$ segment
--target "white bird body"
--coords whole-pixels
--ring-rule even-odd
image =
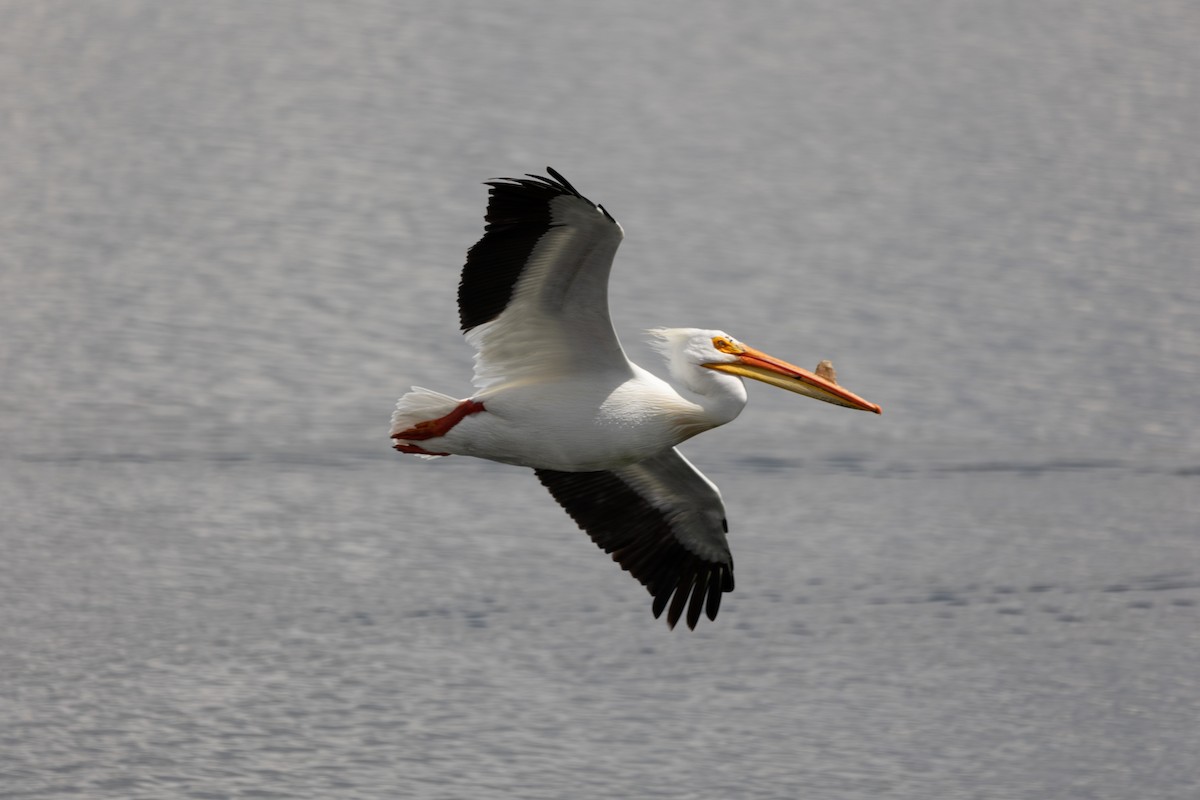
[[[635,463],[673,447],[699,433],[732,421],[746,404],[746,392],[741,380],[712,372],[723,393],[705,396],[684,389],[683,394],[663,379],[628,361],[628,370],[581,373],[494,385],[469,398],[482,404],[488,413],[469,414],[442,436],[422,441],[421,446],[431,451],[470,456],[526,467],[567,471],[606,470]],[[425,418],[445,416],[463,401],[441,395],[444,400],[436,409],[425,405],[409,413],[398,410],[392,424],[398,432]]]
[[[686,609],[688,627],[694,627],[702,610],[715,619],[722,593],[733,590],[733,564],[726,538],[727,526],[719,490],[674,449],[680,442],[737,418],[748,398],[742,377],[749,377],[832,403],[879,413],[879,408],[825,378],[752,349],[720,331],[682,328],[652,330],[667,361],[669,382],[630,362],[613,331],[607,308],[607,282],[612,260],[624,233],[607,211],[585,199],[552,168],[551,177],[492,181],[485,236],[469,251],[459,290],[460,317],[469,343],[477,349],[473,396],[462,400],[419,387],[399,399],[390,430],[397,450],[420,456],[466,455],[531,468],[579,525],[652,593],[655,617],[669,606],[668,623],[673,626]]]

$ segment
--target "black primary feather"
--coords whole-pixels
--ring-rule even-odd
[[[647,588],[653,597],[652,612],[657,619],[666,609],[668,625],[673,628],[687,608],[687,626],[694,629],[703,611],[711,621],[717,617],[722,594],[734,590],[732,558],[727,563],[710,561],[690,552],[675,536],[666,517],[613,472],[563,472],[548,470],[535,470],[538,478],[559,503],[596,544]]]
[[[601,210],[610,221],[612,216],[582,195],[555,169],[547,167],[550,178],[530,174],[524,178],[499,178],[485,183],[490,187],[484,236],[468,251],[458,289],[458,300],[461,328],[464,332],[494,319],[504,311],[529,257],[540,238],[552,227],[551,202],[560,196],[574,196]]]

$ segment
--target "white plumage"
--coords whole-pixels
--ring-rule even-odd
[[[460,318],[467,340],[476,350],[473,396],[462,400],[417,387],[399,399],[390,430],[397,450],[419,456],[466,455],[532,468],[562,506],[591,537],[650,591],[656,618],[666,609],[672,627],[687,609],[687,626],[694,627],[702,612],[715,619],[722,594],[733,589],[733,564],[726,537],[727,527],[719,490],[674,449],[682,440],[735,419],[746,403],[745,376],[836,404],[879,413],[879,407],[841,388],[833,381],[750,348],[718,330],[660,329],[651,332],[668,362],[670,383],[629,362],[613,329],[607,307],[607,277],[624,232],[607,211],[587,200],[552,168],[550,176],[492,181],[484,237],[469,251],[459,288]]]

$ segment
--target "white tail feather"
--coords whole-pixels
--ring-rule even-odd
[[[427,420],[440,418],[451,412],[461,401],[448,395],[422,387],[413,386],[411,391],[399,398],[391,419],[391,436]],[[433,458],[434,456],[415,454],[423,458]]]
[[[395,410],[391,418],[391,435],[414,426],[420,422],[444,416],[454,409],[461,401],[448,395],[418,386],[413,386],[411,391],[398,399]]]

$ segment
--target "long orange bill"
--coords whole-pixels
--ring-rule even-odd
[[[743,345],[737,361],[728,363],[710,363],[703,366],[716,370],[753,379],[833,404],[880,414],[880,407],[843,388],[835,382],[810,371],[773,357],[755,349]]]

